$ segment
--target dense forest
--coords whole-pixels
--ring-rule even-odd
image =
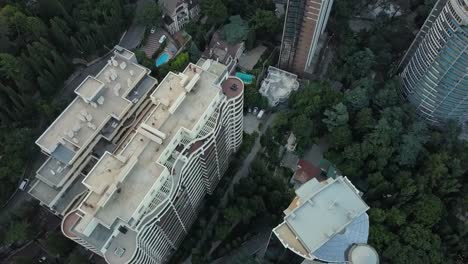
[[[64,106],[64,102],[55,99],[74,67],[72,62],[77,59],[87,61],[105,52],[114,45],[124,30],[133,13],[133,6],[129,0],[49,0],[27,1],[11,0],[0,2],[0,143],[0,200],[4,201],[16,187],[21,176],[34,150],[34,140],[47,124],[51,122]]]
[[[380,16],[370,30],[353,33],[346,23],[359,0],[342,0],[335,2],[335,11],[332,16],[330,29],[334,34],[337,53],[329,78],[343,84],[342,88],[327,81],[311,82],[290,97],[289,111],[279,114],[268,134],[276,141],[284,144],[290,127],[298,139],[299,154],[325,136],[331,148],[324,155],[330,160],[364,192],[364,198],[371,208],[369,212],[371,222],[369,243],[377,249],[384,263],[468,263],[468,225],[463,221],[462,212],[468,211],[468,184],[467,180],[468,152],[467,144],[458,139],[459,131],[457,124],[448,124],[442,131],[428,127],[415,116],[414,108],[399,97],[400,79],[392,74],[399,59],[413,39],[413,30],[421,26],[422,20],[413,15],[414,20],[405,15],[397,17]],[[408,7],[407,13],[427,12],[430,8],[417,4]],[[275,144],[269,147],[274,151]]]

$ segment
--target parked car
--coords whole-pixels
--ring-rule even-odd
[[[164,34],[160,37],[159,42],[159,44],[163,44],[164,42],[167,38],[165,34]]]
[[[19,188],[21,191],[25,191],[29,183],[29,179],[22,179],[24,180],[20,183]]]
[[[259,109],[257,108],[259,107],[254,107],[253,112],[254,115],[256,115]]]
[[[260,110],[257,116],[257,119],[261,119],[263,116],[265,112],[264,110]]]

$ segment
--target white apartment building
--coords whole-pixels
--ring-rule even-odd
[[[179,31],[188,23],[192,20],[197,18],[200,12],[198,0],[159,0],[159,4],[163,10],[164,16],[163,21],[166,28],[171,34],[173,34]]]
[[[110,127],[116,126],[114,133],[121,136],[111,138],[113,145],[97,152],[95,147],[83,144],[82,148],[94,149],[83,156],[84,161],[90,159],[92,163],[79,166],[77,179],[66,180],[82,186],[81,191],[66,209],[56,213],[63,216],[62,229],[64,235],[100,255],[109,263],[165,263],[180,244],[196,218],[199,205],[205,195],[212,193],[228,166],[230,154],[237,150],[242,140],[243,118],[242,114],[244,85],[240,79],[228,75],[227,67],[212,60],[201,60],[196,64],[191,64],[181,73],[169,73],[156,88],[152,89],[157,82],[151,78],[153,86],[146,91],[150,98],[141,97],[142,104],[129,106],[118,98],[115,86],[121,81],[120,87],[125,87],[118,95],[127,93],[128,76],[137,76],[134,67],[142,67],[128,61],[117,51],[115,56],[96,78],[88,77],[94,81],[104,75],[104,81],[99,85],[76,88],[78,97],[36,142],[44,150],[48,150],[45,143],[61,145],[60,138],[67,144],[75,138],[80,142],[93,142],[104,135],[100,122],[101,118],[96,111],[108,104],[111,115],[121,116],[120,110],[126,108],[133,112],[120,127],[111,122]],[[41,168],[38,172],[38,180],[30,193],[52,210],[57,210],[43,197],[49,197],[53,188],[40,178]],[[70,112],[77,100],[81,103],[77,111]],[[113,97],[101,99],[100,94],[108,94]],[[123,50],[129,57],[135,58],[131,52]],[[37,185],[49,185],[44,189],[38,189]],[[67,188],[63,196],[71,196]],[[148,70],[143,68],[146,78]],[[95,124],[93,130],[88,123]],[[125,60],[127,66],[121,66]],[[106,79],[109,74],[110,82]]]

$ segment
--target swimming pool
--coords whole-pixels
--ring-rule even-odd
[[[156,67],[158,67],[168,62],[170,58],[169,54],[166,52],[164,52],[157,58],[155,63]]]
[[[236,76],[242,80],[245,84],[251,84],[253,81],[255,77],[254,75],[244,73],[240,72],[236,72]]]

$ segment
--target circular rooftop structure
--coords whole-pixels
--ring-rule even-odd
[[[234,98],[240,95],[243,91],[244,87],[244,83],[238,78],[233,76],[229,76],[221,85],[223,93],[229,98]]]
[[[378,254],[374,248],[367,244],[356,244],[349,250],[348,257],[348,261],[353,264],[378,264],[379,262],[379,258]]]

